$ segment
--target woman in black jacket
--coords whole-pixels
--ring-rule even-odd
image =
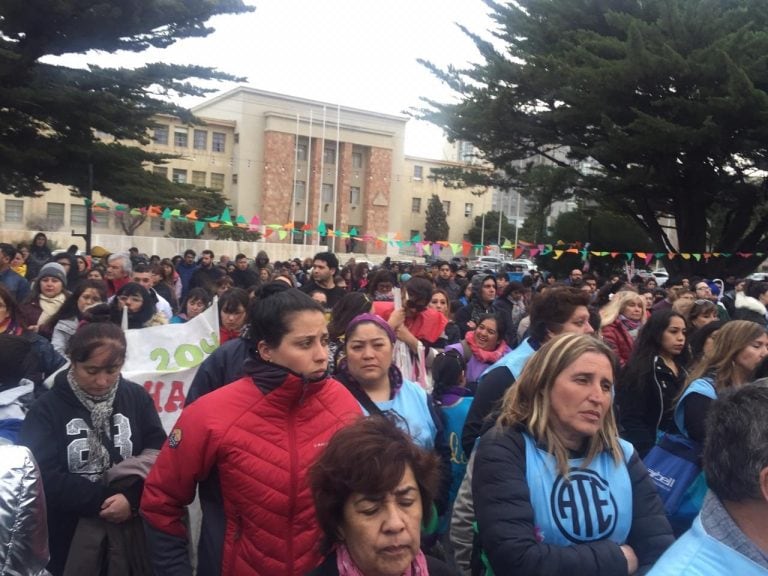
[[[472,487],[478,529],[483,552],[494,574],[534,575],[557,574],[601,576],[635,574],[648,570],[674,540],[660,499],[642,461],[628,443],[619,439],[611,405],[615,358],[605,344],[587,335],[565,334],[548,341],[531,359],[510,393],[506,395],[496,426],[481,438],[475,454]]]
[[[141,455],[144,467],[156,457],[156,452],[144,452],[160,449],[166,437],[153,401],[143,387],[123,379],[120,373],[126,354],[126,340],[121,329],[112,323],[92,323],[81,327],[69,343],[71,367],[56,376],[53,388],[37,400],[26,416],[19,437],[19,443],[29,447],[37,460],[42,474],[47,505],[51,560],[47,569],[55,576],[63,573],[70,551],[70,544],[83,517],[91,524],[99,519],[110,524],[124,524],[137,516],[144,481],[139,475],[119,486],[108,482],[112,468],[124,462],[136,469],[138,461],[125,461]],[[96,576],[100,572],[87,572]]]
[[[640,331],[633,354],[618,379],[615,402],[617,406],[621,437],[632,443],[642,459],[655,444],[658,432],[674,432],[673,412],[674,401],[681,390],[687,376],[688,354],[685,317],[671,309],[654,312]]]

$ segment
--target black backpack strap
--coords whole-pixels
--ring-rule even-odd
[[[351,385],[346,387],[364,409],[368,410],[368,414],[383,415],[382,411],[368,395],[359,386]]]

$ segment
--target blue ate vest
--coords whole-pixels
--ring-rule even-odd
[[[559,474],[554,456],[538,446],[532,437],[524,433],[526,448],[526,478],[529,488],[537,538],[540,542],[558,546],[566,546],[604,540],[610,540],[620,545],[625,544],[632,525],[633,511],[632,485],[626,465],[634,450],[630,443],[619,440],[626,461],[617,466],[610,453],[604,452],[592,460],[588,466],[582,468],[583,458],[569,459],[569,480]]]
[[[441,412],[442,418],[445,428],[445,434],[448,439],[451,452],[451,471],[452,479],[449,494],[449,502],[453,503],[465,473],[468,459],[463,449],[461,441],[462,430],[474,397],[462,397],[455,404],[448,406],[445,405],[441,406]]]
[[[674,422],[678,429],[684,436],[689,437],[684,424],[684,401],[687,396],[692,393],[697,393],[705,396],[713,400],[717,400],[717,394],[712,378],[700,378],[693,381],[685,390],[681,396],[674,410]]]
[[[402,385],[396,394],[394,399],[375,403],[382,412],[391,411],[396,413],[402,418],[403,422],[398,419],[398,426],[408,433],[415,443],[423,449],[430,450],[434,449],[434,442],[437,429],[427,403],[427,394],[419,385],[409,380],[404,379]],[[361,406],[365,415],[369,415],[368,411]]]
[[[647,574],[647,576],[721,576],[726,573],[736,576],[768,576],[768,570],[757,564],[747,557],[707,534],[702,525],[700,517],[697,516],[691,528],[672,545],[662,556]]]
[[[482,373],[478,379],[478,383],[482,384],[482,378],[491,371],[502,366],[508,368],[515,379],[518,379],[528,360],[536,351],[531,342],[531,338],[527,338],[517,346],[517,347],[506,354],[496,362],[490,366]]]

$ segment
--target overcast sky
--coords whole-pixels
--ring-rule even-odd
[[[139,54],[101,55],[92,53],[60,59],[66,65],[82,65],[87,62],[107,66],[136,66],[145,62],[160,61],[211,66],[248,79],[247,85],[255,88],[379,112],[399,114],[413,106],[419,106],[421,96],[447,101],[451,92],[415,60],[422,57],[444,67],[450,64],[461,67],[480,58],[475,46],[456,26],[457,22],[486,38],[491,24],[487,6],[479,0],[246,0],[257,9],[246,15],[216,17],[210,23],[217,31],[206,38],[184,40],[165,50],[152,50]],[[406,154],[441,158],[441,131],[434,127],[411,119],[406,134]],[[196,101],[186,100],[184,105],[194,105]],[[235,85],[222,85],[221,89],[230,89]]]

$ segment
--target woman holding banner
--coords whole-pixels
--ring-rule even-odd
[[[111,322],[84,324],[70,340],[68,350],[71,366],[57,375],[52,389],[37,400],[25,417],[18,442],[30,448],[41,470],[47,503],[50,558],[48,570],[55,576],[66,573],[101,574],[98,553],[103,540],[108,539],[110,572],[120,573],[116,561],[132,562],[147,556],[142,545],[142,528],[137,513],[145,477],[166,437],[153,402],[144,388],[120,377],[126,354],[126,341],[122,330]],[[140,548],[125,548],[127,534],[133,535],[133,541]],[[116,541],[110,537],[119,532],[123,536]],[[111,525],[121,525],[121,530],[110,530]]]
[[[323,308],[306,294],[291,288],[257,300],[251,306],[251,334],[256,356],[246,361],[244,377],[197,399],[185,408],[147,481],[141,507],[150,535],[155,574],[193,574],[187,553],[188,539],[184,523],[185,507],[194,500],[199,478],[203,513],[197,572],[201,574],[304,574],[322,560],[316,545],[321,536],[307,479],[308,470],[334,433],[362,414],[354,397],[339,383],[327,377],[328,353],[328,334]]]

